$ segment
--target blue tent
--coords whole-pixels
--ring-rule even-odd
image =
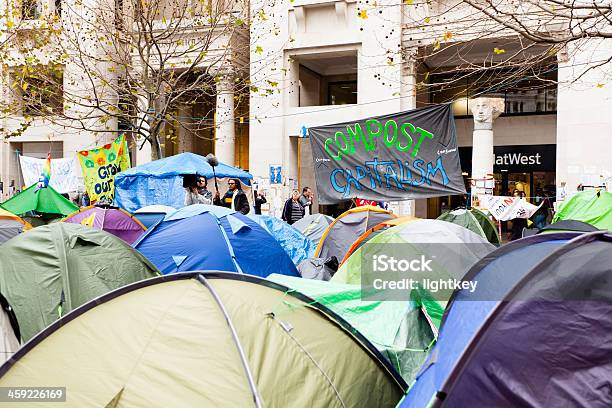
[[[159,221],[163,219],[167,215],[177,210],[172,207],[161,205],[151,205],[139,209],[132,214],[136,218],[148,229]]]
[[[475,291],[463,290],[455,292],[445,312],[438,341],[399,407],[404,408],[450,406],[590,406],[595,401],[602,402],[601,406],[612,406],[612,397],[608,392],[612,369],[609,357],[612,353],[612,276],[612,235],[599,232],[584,234],[566,232],[532,236],[508,244],[487,255],[469,271],[464,280],[478,283]]]
[[[183,187],[183,174],[198,175],[208,178],[213,178],[213,170],[204,157],[193,153],[183,153],[148,163],[129,169],[118,174],[115,179],[115,195],[114,204],[133,214],[137,209],[150,205],[165,205],[178,208],[183,207],[185,191]],[[249,185],[252,175],[246,171],[221,163],[215,169],[217,177],[222,178],[228,177],[240,179],[242,183]]]
[[[295,265],[297,265],[304,260],[313,256],[316,245],[308,238],[295,228],[278,218],[265,215],[250,215],[249,213],[248,217],[252,219],[267,230],[279,243],[291,258]]]
[[[196,270],[214,270],[244,273],[264,277],[274,273],[299,277],[296,267],[280,245],[265,229],[249,218],[239,213],[223,207],[203,205],[190,205],[166,216],[163,220],[152,227],[135,243],[134,247],[147,257],[164,274]]]

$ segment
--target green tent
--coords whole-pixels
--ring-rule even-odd
[[[574,194],[562,204],[553,219],[553,223],[562,220],[575,220],[584,222],[602,230],[612,230],[612,194],[602,190],[588,190]]]
[[[34,184],[1,204],[0,207],[15,214],[20,215],[33,211],[38,213],[57,214],[64,216],[71,214],[79,209],[79,207],[61,195],[50,186],[43,188],[38,188],[37,184]]]
[[[471,208],[470,210],[464,209],[458,209],[441,214],[437,219],[440,220],[450,222],[466,228],[488,240],[491,243],[497,246],[501,244],[499,235],[495,224],[481,211],[475,208]]]
[[[406,302],[377,300],[373,301],[362,300],[362,294],[360,285],[344,284],[272,274],[267,279],[293,289],[310,297],[339,315],[373,344],[396,369],[408,384],[412,383],[435,341],[439,328],[440,319],[444,311],[437,302],[426,302],[422,303],[411,301]]]
[[[94,298],[126,284],[159,275],[154,266],[142,255],[122,240],[106,232],[78,224],[56,223],[35,228],[4,243],[0,248],[0,292],[4,295],[16,314],[23,340],[27,340],[64,314]]]
[[[407,386],[364,336],[352,331],[348,323],[328,309],[302,294],[289,291],[286,287],[249,275],[230,273],[177,273],[139,282],[105,295],[64,317],[19,350],[14,357],[0,368],[0,387],[65,386],[66,402],[28,402],[27,407],[164,407],[280,407],[344,408],[395,407]]]

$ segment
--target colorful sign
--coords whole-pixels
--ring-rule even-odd
[[[331,125],[309,128],[320,204],[332,204],[358,197],[366,200],[391,201],[424,198],[465,193],[457,148],[453,113],[450,105],[437,105],[405,112]]]
[[[114,141],[99,148],[78,152],[78,156],[83,172],[87,192],[91,202],[103,202],[112,203],[114,196],[114,180],[116,175],[120,172],[130,168],[130,163],[127,142],[123,134]]]
[[[280,165],[270,165],[269,168],[269,174],[270,184],[282,184],[282,166]]]

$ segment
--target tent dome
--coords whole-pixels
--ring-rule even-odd
[[[165,217],[167,215],[177,210],[172,207],[164,205],[149,205],[139,209],[134,212],[134,217],[138,219],[146,228],[149,228]]]
[[[612,230],[612,194],[604,190],[587,190],[573,195],[561,204],[553,219],[553,223],[563,220],[575,220],[584,222],[602,230]]]
[[[245,273],[265,277],[272,273],[277,273],[298,276],[297,270],[291,259],[270,233],[247,216],[223,207],[198,204],[184,207],[169,215],[149,230],[133,245],[165,274],[193,270],[216,270]]]
[[[0,208],[0,244],[6,241],[24,231],[33,228],[30,224],[18,216]]]
[[[27,340],[66,312],[71,310],[94,298],[126,284],[158,275],[157,269],[141,255],[122,240],[106,232],[76,224],[62,223],[55,223],[35,228],[8,241],[0,246],[0,292],[4,295],[16,314],[23,339]]]
[[[0,364],[12,357],[19,348],[20,346],[20,332],[18,323],[14,312],[3,295],[0,293]]]
[[[293,224],[292,226],[301,232],[317,245],[330,224],[334,221],[334,218],[323,214],[312,214],[304,217]]]
[[[366,339],[350,330],[350,326],[327,308],[296,292],[256,277],[231,273],[181,273],[143,281],[115,291],[85,305],[54,324],[21,349],[11,361],[0,368],[0,387],[61,384],[66,386],[67,401],[61,404],[66,407],[206,407],[210,406],[247,407],[395,407],[406,385]]]
[[[92,206],[82,208],[78,211],[68,216],[62,220],[64,222],[83,225],[103,230],[116,236],[131,244],[137,240],[144,232],[146,228],[143,224],[132,215],[121,209],[112,207]]]
[[[530,406],[595,406],[611,406],[612,398],[608,390],[609,380],[612,376],[612,365],[609,357],[612,353],[612,236],[603,232],[594,232],[589,234],[557,233],[537,235],[512,242],[491,253],[475,265],[466,276],[466,280],[478,283],[475,291],[460,290],[455,293],[445,313],[437,345],[424,365],[419,377],[399,407],[406,408],[436,406],[442,398],[447,406],[524,406],[526,402]]]
[[[336,218],[328,227],[320,241],[315,252],[315,256],[319,258],[327,258],[332,256],[336,256],[339,262],[343,259],[353,242],[367,230],[386,220],[397,217],[396,215],[379,207],[369,206],[362,206],[348,210]]]
[[[468,210],[464,208],[457,209],[442,214],[436,219],[449,222],[462,226],[483,237],[493,244],[497,246],[501,244],[500,238],[496,228],[492,221],[481,211],[473,207]]]
[[[315,244],[308,238],[295,228],[278,218],[266,215],[250,215],[246,215],[266,229],[279,243],[290,257],[296,266],[305,259],[312,257],[315,249]]]
[[[337,273],[333,276],[332,282],[360,284],[362,280],[362,271],[366,269],[362,264],[362,259],[378,254],[395,254],[395,256],[418,256],[422,254],[429,255],[436,258],[434,273],[435,277],[461,279],[473,264],[492,251],[495,247],[484,238],[461,226],[444,221],[427,219],[416,219],[382,231],[359,248],[342,264]]]
[[[384,221],[367,230],[354,241],[350,247],[348,251],[344,257],[341,261],[341,264],[345,262],[352,254],[356,250],[365,243],[379,234],[383,232],[387,229],[407,222],[410,222],[419,219],[413,216],[402,216],[404,217],[392,218]]]

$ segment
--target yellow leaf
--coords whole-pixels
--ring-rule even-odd
[[[495,47],[493,51],[494,51],[494,53],[498,55],[506,52],[505,51],[504,49],[500,49],[496,47]]]
[[[603,88],[605,84],[601,83],[599,83],[595,86],[598,88]]]
[[[430,23],[431,19],[429,16],[425,18],[424,21],[426,23]]]
[[[452,39],[453,38],[453,34],[449,31],[447,31],[444,35],[444,41],[448,41]]]
[[[412,5],[413,4],[413,0],[404,0],[404,3],[408,5]]]
[[[263,48],[261,46],[257,45],[255,50],[255,54],[256,53],[261,55],[263,52]]]
[[[367,11],[364,9],[359,12],[358,17],[362,19],[366,19],[368,18]]]
[[[440,42],[437,38],[434,43],[433,49],[435,50],[433,51],[436,51],[440,49]]]
[[[22,84],[22,88],[24,92],[28,90],[27,89],[29,85],[27,82],[25,82]]]

